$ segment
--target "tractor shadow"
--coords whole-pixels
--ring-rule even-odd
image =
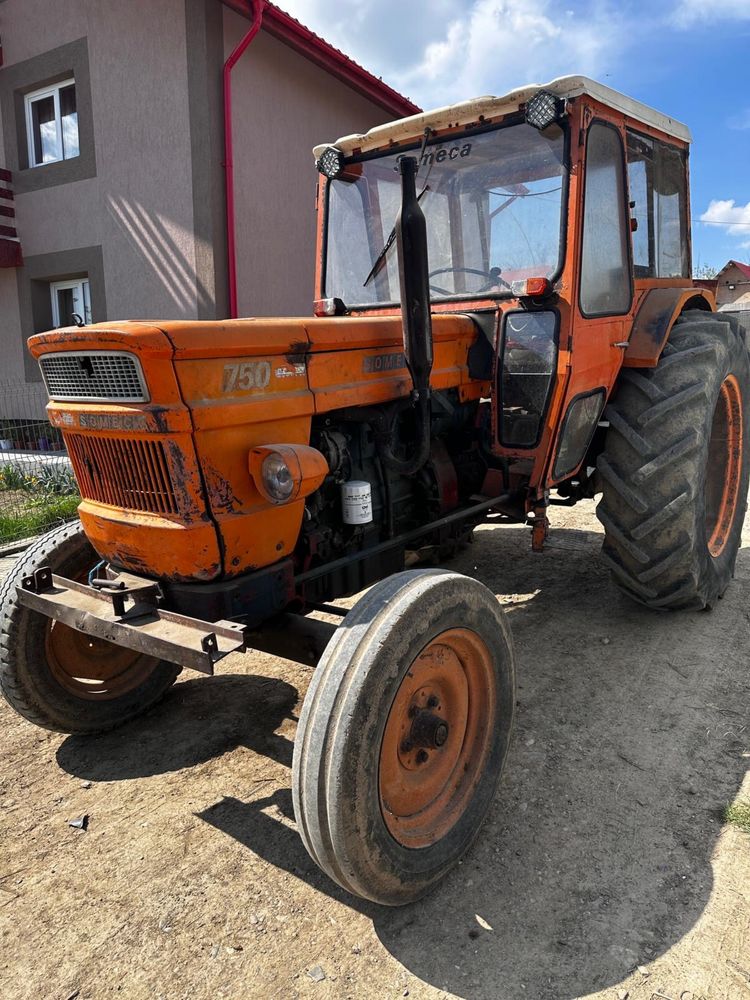
[[[290,788],[265,785],[245,801],[224,797],[198,816],[280,870],[287,871],[333,901],[368,916],[380,941],[405,968],[432,986],[472,1000],[568,1000],[619,983],[635,969],[664,953],[692,928],[706,907],[713,885],[711,862],[723,807],[735,797],[747,767],[745,713],[750,688],[745,656],[750,628],[745,608],[750,587],[750,550],[740,551],[736,580],[713,612],[659,614],[637,607],[618,594],[596,556],[602,536],[592,531],[557,530],[542,557],[531,554],[527,529],[506,527],[477,530],[476,541],[448,567],[477,577],[502,598],[508,610],[518,657],[518,702],[514,737],[501,788],[486,824],[468,856],[426,899],[395,911],[353,899],[324,876],[307,855],[295,829]],[[274,731],[293,714],[296,691],[291,685],[270,679],[232,676],[179,683],[163,706],[117,733],[91,740],[66,739],[57,755],[62,767],[86,778],[106,780],[179,769],[243,745],[290,767],[292,742]]]
[[[146,777],[177,771],[205,763],[242,746],[291,769],[293,743],[275,732],[287,718],[296,721],[293,711],[298,698],[298,689],[278,678],[250,675],[220,675],[190,679],[176,684],[160,703],[143,715],[109,733],[94,737],[67,737],[57,750],[57,762],[64,771],[79,778],[100,782]]]

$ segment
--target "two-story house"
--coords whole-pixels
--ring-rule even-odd
[[[313,294],[316,177],[310,148],[321,139],[360,130],[420,109],[272,4],[257,0],[5,0],[0,3],[0,330],[0,388],[21,384],[41,408],[43,400],[37,367],[24,348],[27,336],[52,326],[117,318],[211,318],[231,315],[310,314]],[[8,392],[0,416],[14,417]]]

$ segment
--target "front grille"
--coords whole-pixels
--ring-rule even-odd
[[[123,439],[64,433],[65,440],[82,497],[96,501],[137,511],[161,514],[178,514],[178,507],[163,442],[146,439]]]
[[[138,357],[125,352],[94,351],[90,352],[66,352],[44,355],[39,360],[41,370],[50,398],[58,400],[140,402],[148,401],[147,389]]]

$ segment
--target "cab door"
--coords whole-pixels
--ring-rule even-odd
[[[548,486],[572,475],[581,464],[622,361],[624,340],[631,323],[633,303],[633,287],[625,155],[621,129],[610,121],[594,117],[586,127],[577,301],[573,305],[570,365],[571,369],[563,411],[564,415],[546,478]]]

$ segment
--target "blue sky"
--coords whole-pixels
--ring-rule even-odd
[[[618,3],[596,0],[550,2],[546,0],[277,0],[280,6],[426,109],[484,94],[500,94],[526,82],[544,82],[562,74],[581,73],[595,78],[687,123],[693,132],[691,167],[694,264],[721,266],[730,258],[750,262],[750,41],[750,0],[633,0]]]

